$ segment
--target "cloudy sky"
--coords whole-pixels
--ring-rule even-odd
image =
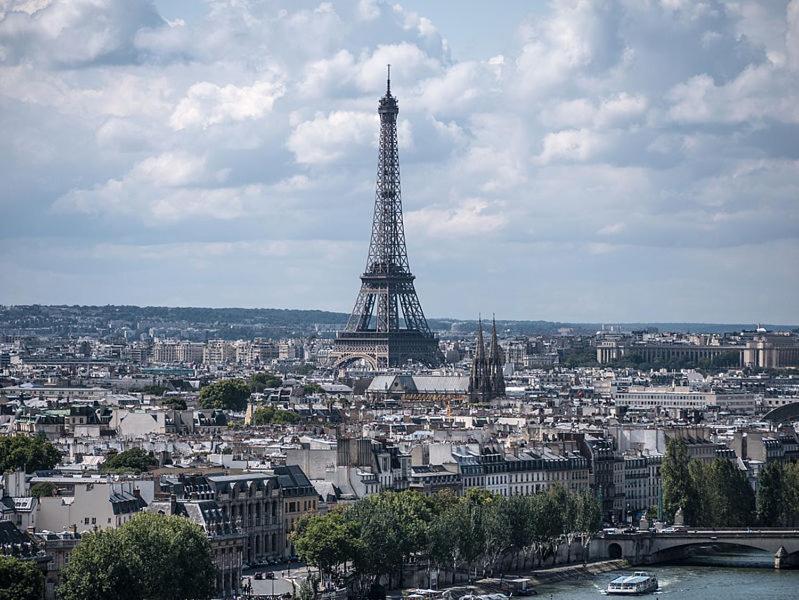
[[[427,316],[474,317],[479,310],[502,318],[595,321],[799,322],[799,0],[656,0],[504,2],[437,0],[323,2],[238,0],[0,0],[0,303],[66,303],[321,308],[349,312],[364,268],[374,192],[378,98],[384,91],[385,64],[392,63],[392,88],[400,103],[399,135],[408,251]]]

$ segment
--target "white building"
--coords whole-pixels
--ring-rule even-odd
[[[614,391],[613,400],[616,406],[642,410],[651,410],[655,409],[672,410],[704,411],[710,409],[716,409],[737,414],[746,414],[753,413],[756,407],[757,395],[750,393],[704,391],[691,389],[687,387],[632,387],[623,391]]]
[[[63,531],[73,527],[80,531],[91,531],[95,529],[116,528],[127,522],[131,517],[154,499],[154,482],[150,480],[113,481],[106,478],[96,477],[33,477],[31,483],[48,482],[56,486],[58,491],[57,495],[40,498],[36,512],[35,523],[38,530]]]

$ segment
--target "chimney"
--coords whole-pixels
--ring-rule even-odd
[[[73,536],[77,534],[77,526],[78,525],[74,524],[69,527],[70,531],[73,535]]]

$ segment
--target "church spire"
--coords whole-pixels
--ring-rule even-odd
[[[485,353],[485,344],[483,334],[483,329],[481,317],[478,317],[478,326],[476,338],[475,349],[470,376],[470,391],[472,399],[483,401],[489,400],[492,396],[490,368],[489,362]]]
[[[505,386],[503,368],[504,362],[501,349],[499,346],[495,319],[492,314],[492,334],[488,360],[488,373],[489,373],[493,397],[505,396]]]

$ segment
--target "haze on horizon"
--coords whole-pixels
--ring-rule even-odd
[[[211,0],[8,0],[0,5],[0,211],[0,304],[111,304],[309,308],[349,312],[366,258],[374,193],[378,98],[385,89],[385,64],[392,63],[392,90],[399,99],[400,156],[408,252],[422,306],[429,317],[475,318],[479,311],[505,319],[598,322],[798,323],[799,266],[799,1],[629,0],[502,3],[412,0],[331,2]]]

